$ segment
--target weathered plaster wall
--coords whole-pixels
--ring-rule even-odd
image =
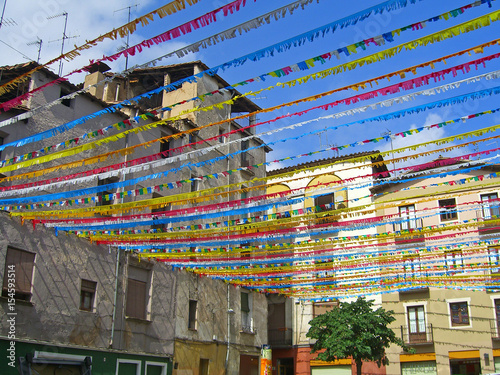
[[[32,297],[30,302],[16,301],[17,316],[16,327],[16,337],[60,344],[70,344],[106,348],[110,347],[116,268],[116,250],[107,247],[94,245],[84,239],[62,234],[56,237],[52,231],[41,226],[34,229],[30,222],[23,225],[3,212],[0,215],[0,274],[2,281],[5,270],[5,259],[8,245],[36,254],[33,278]],[[175,275],[167,265],[154,262],[150,264],[153,276],[150,320],[140,321],[124,317],[126,275],[125,271],[127,262],[132,263],[137,261],[122,253],[120,260],[117,307],[113,348],[133,352],[172,355],[175,318],[175,302],[173,293],[175,289]],[[80,311],[80,284],[82,279],[97,281],[95,312]],[[0,335],[7,336],[9,327],[6,316],[8,307],[7,298],[0,296]]]

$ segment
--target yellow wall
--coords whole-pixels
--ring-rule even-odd
[[[177,363],[177,369],[174,368],[173,375],[199,375],[199,370],[200,358],[209,359],[209,366],[208,373],[211,375],[222,375],[225,373],[226,345],[214,343],[206,343],[190,341],[186,342],[176,340],[174,347],[174,364]]]
[[[319,176],[310,181],[309,186],[314,186],[320,184],[330,183],[336,181],[341,181],[341,179],[333,174]],[[331,185],[319,186],[316,188],[312,188],[307,190],[305,194],[305,198],[318,194],[316,190],[321,189],[325,189],[323,192],[327,193],[326,189],[334,190],[333,189],[341,186],[339,184],[329,184]],[[341,191],[335,192],[335,202],[336,204],[341,196],[344,201],[344,203],[347,207],[347,193],[346,189]],[[314,198],[309,198],[304,201],[304,208],[314,207]]]

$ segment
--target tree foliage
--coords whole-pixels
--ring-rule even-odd
[[[319,352],[318,359],[325,361],[333,361],[340,358],[352,357],[357,366],[358,374],[360,374],[362,361],[375,361],[379,366],[389,364],[384,350],[392,344],[397,344],[407,351],[413,351],[387,326],[395,320],[393,316],[394,312],[380,308],[373,310],[373,302],[360,297],[355,302],[341,302],[339,306],[330,311],[316,317],[309,322],[310,328],[306,336],[316,340],[311,353]]]

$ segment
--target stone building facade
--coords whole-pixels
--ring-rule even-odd
[[[0,268],[5,296],[1,298],[1,349],[6,353],[11,345],[8,312],[13,301],[17,312],[14,361],[17,371],[35,370],[43,374],[64,367],[72,374],[92,368],[92,374],[160,374],[233,373],[252,374],[256,371],[261,346],[267,343],[267,302],[264,295],[198,276],[108,245],[95,243],[71,234],[59,233],[46,224],[50,219],[30,222],[9,216],[8,212],[1,212]],[[252,178],[266,175],[264,171],[245,167],[220,179],[203,180],[196,177],[264,162],[267,150],[260,139],[253,138],[240,142],[230,142],[253,134],[251,129],[225,136],[221,134],[246,126],[233,121],[224,123],[224,127],[208,127],[186,135],[173,137],[167,142],[152,142],[160,138],[229,118],[236,112],[251,113],[259,108],[249,100],[243,99],[219,109],[188,115],[141,132],[132,132],[111,142],[25,169],[34,173],[29,176],[6,163],[0,171],[0,188],[7,192],[10,185],[39,182],[67,174],[84,172],[90,168],[105,167],[164,152],[153,160],[162,161],[170,156],[182,155],[185,149],[179,149],[170,155],[167,151],[190,144],[190,151],[215,146],[207,152],[189,155],[189,161],[196,163],[219,157],[219,161],[164,174],[159,179],[129,186],[126,181],[181,167],[182,157],[168,163],[151,164],[147,169],[119,170],[109,168],[92,175],[83,175],[76,187],[96,189],[96,199],[83,202],[80,206],[96,210],[96,217],[112,217],[113,204],[160,198],[180,192],[147,190],[139,196],[131,194],[120,197],[118,193],[181,180],[196,180],[179,188],[181,193],[195,193],[208,188],[235,183],[248,187]],[[94,87],[88,92],[59,102],[40,111],[28,112],[82,88],[67,82],[48,86],[0,116],[0,123],[19,115],[19,121],[0,127],[1,144],[7,145],[105,109],[117,102],[148,91],[156,85],[171,82],[206,69],[200,61],[136,72],[125,78],[119,77]],[[68,139],[79,139],[78,145],[83,145],[82,134],[101,136],[114,135],[125,129],[160,121],[166,114],[152,111],[228,85],[220,77],[205,75],[196,82],[185,83],[178,90],[124,105],[116,111],[91,118],[51,138],[5,148],[0,155],[4,161],[56,144],[61,149],[69,148]],[[74,190],[75,186],[56,182],[31,191],[29,187],[16,196],[6,193],[0,197],[4,204],[9,199],[19,199]],[[55,80],[58,76],[42,68],[24,84],[2,98],[2,102]],[[22,281],[18,279],[12,301],[8,295],[9,269],[13,264],[22,270]],[[2,68],[2,83],[32,68],[34,63]],[[96,83],[106,76],[102,66],[89,72],[85,85]],[[113,157],[101,158],[91,165],[69,165],[83,158],[90,158],[114,152]],[[250,306],[252,323],[250,331],[242,321],[242,302],[246,313]],[[235,96],[235,91],[226,90],[223,97],[206,100],[203,106]],[[132,153],[114,151],[151,141],[151,146],[138,148]],[[159,205],[155,213],[158,217],[172,209],[170,203]],[[224,158],[226,154],[261,145],[236,157]],[[2,362],[0,373],[15,373],[9,363]],[[36,170],[54,166],[52,174],[37,174]],[[129,116],[141,116],[139,124],[127,123]],[[29,160],[42,154],[30,155]]]

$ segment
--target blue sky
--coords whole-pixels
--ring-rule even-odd
[[[26,45],[40,37],[43,41],[41,59],[42,63],[58,55],[61,47],[60,42],[48,42],[61,38],[64,21],[63,16],[47,20],[48,16],[68,12],[67,36],[76,36],[66,42],[66,52],[74,44],[78,45],[126,22],[128,14],[125,6],[139,4],[132,8],[132,17],[138,17],[166,3],[149,0],[125,1],[114,0],[105,2],[90,0],[83,3],[66,0],[42,0],[35,2],[28,0],[7,0],[4,18],[5,22],[0,31],[0,40],[11,46],[1,46],[0,66],[27,61],[26,57],[37,59],[37,45]],[[283,53],[228,69],[220,74],[230,85],[357,42],[449,11],[472,2],[472,0],[443,0],[437,1],[421,0],[402,9],[372,16],[356,25],[331,33]],[[166,65],[181,61],[200,60],[212,67],[347,16],[383,2],[364,0],[349,2],[338,0],[318,0],[286,17],[232,39],[180,59],[172,58],[161,61]],[[438,43],[403,52],[393,58],[338,75],[328,77],[290,88],[277,88],[259,95],[255,100],[258,105],[265,108],[345,86],[444,56],[492,40],[499,34],[500,22],[494,22],[490,26]],[[268,159],[272,160],[324,148],[328,145],[342,145],[377,137],[388,130],[393,133],[499,107],[500,100],[493,96],[488,98],[433,110],[395,120],[351,126],[275,145]],[[142,63],[217,33],[292,2],[279,0],[270,1],[248,0],[246,6],[236,13],[225,18],[221,16],[211,25],[145,51],[129,60],[129,66]],[[397,45],[467,21],[500,8],[500,1],[492,1],[492,9],[485,5],[475,8],[456,18],[431,24],[422,30],[405,32],[393,42],[379,47],[373,46],[358,54],[331,60],[308,71],[293,73],[280,79],[272,78],[262,83],[250,84],[240,88],[240,92],[253,91],[329,68]],[[486,81],[482,80],[438,95],[418,98],[405,104],[367,111],[363,114],[332,120],[319,121],[301,128],[264,137],[268,141],[291,137],[302,133],[334,126],[500,85],[498,80]],[[201,0],[198,4],[188,7],[183,11],[160,20],[156,18],[148,27],[140,28],[130,37],[130,44],[136,44],[230,2]],[[313,111],[309,114],[280,121],[272,125],[258,128],[258,132],[289,125],[455,81],[500,69],[499,61],[490,61],[484,68],[465,74],[459,73],[455,78],[448,76],[437,84],[357,103],[353,105],[340,105],[327,111]],[[479,117],[459,125],[451,125],[433,132],[428,131],[406,139],[395,139],[392,145],[396,148],[497,124],[500,120],[500,114]],[[64,72],[86,65],[89,60],[113,53],[124,44],[124,40],[112,41],[108,40],[73,61],[64,63]],[[349,90],[318,100],[260,115],[259,120],[264,120],[357,94]],[[500,47],[488,47],[483,53],[449,59],[446,64],[436,64],[434,71],[500,52]],[[390,148],[388,141],[340,151],[342,155],[374,149],[386,150]],[[407,79],[431,73],[432,68],[419,69],[416,76],[407,75]],[[111,65],[114,71],[124,69],[124,58]],[[477,149],[498,147],[496,140],[477,146]],[[396,83],[401,79],[394,78],[389,82],[380,80],[378,87]],[[315,159],[334,155],[333,151],[311,157]],[[82,80],[81,76],[71,79],[76,83]],[[285,164],[272,165],[271,170]],[[463,150],[447,156],[468,152]],[[57,71],[58,63],[52,67]]]

